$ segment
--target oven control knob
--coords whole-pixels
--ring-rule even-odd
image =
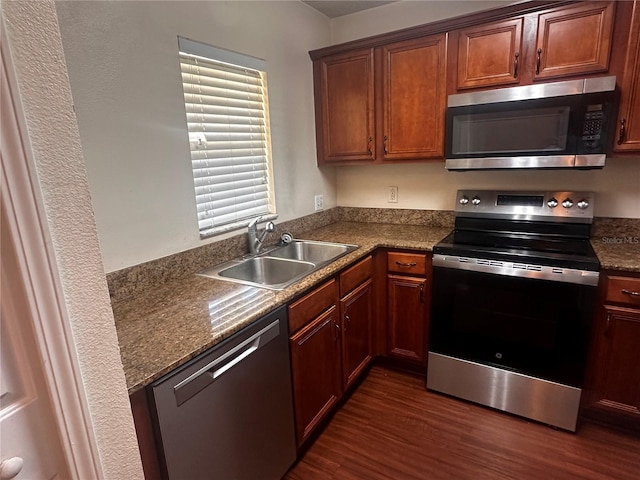
[[[589,203],[587,199],[581,199],[577,204],[578,208],[582,209],[586,209],[589,205]]]
[[[462,196],[459,201],[460,205],[462,205],[464,206],[468,204],[469,200],[467,196]]]
[[[547,203],[548,207],[553,208],[554,208],[558,206],[558,202],[556,198],[555,197],[551,197],[553,198],[549,199]]]
[[[573,206],[573,202],[570,198],[566,198],[562,203],[562,206],[565,208],[570,208]]]
[[[481,203],[481,199],[477,196],[474,196],[471,201],[473,205],[477,206],[478,205]]]

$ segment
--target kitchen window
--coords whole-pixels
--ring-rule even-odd
[[[201,238],[245,227],[254,218],[262,216],[264,220],[276,218],[271,161],[271,151],[265,61],[179,37],[179,53],[197,211],[198,224]]]

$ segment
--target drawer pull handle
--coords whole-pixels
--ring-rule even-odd
[[[420,284],[420,289],[419,291],[420,295],[419,297],[420,303],[424,303],[424,290],[425,284],[423,283]]]
[[[536,62],[536,75],[539,75],[540,73],[541,59],[542,50],[540,47],[537,51]]]
[[[640,297],[640,292],[632,291],[626,289],[622,289],[621,292],[628,295],[635,297]]]
[[[518,74],[519,58],[519,53],[515,53],[514,64],[514,72],[513,76],[514,78],[518,78]]]
[[[604,333],[605,336],[609,336],[609,331],[611,323],[611,313],[609,312],[607,312],[605,328]]]
[[[416,262],[404,263],[406,262],[395,261],[396,265],[404,267],[414,267],[418,264]]]

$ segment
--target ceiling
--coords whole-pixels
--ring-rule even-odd
[[[320,0],[316,1],[308,0],[301,0],[305,3],[330,18],[334,18],[369,9],[394,2],[395,0],[388,1],[378,0],[353,0],[349,1],[337,0]]]

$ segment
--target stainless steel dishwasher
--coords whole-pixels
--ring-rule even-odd
[[[152,384],[153,398],[165,477],[174,480],[257,480],[281,479],[296,458],[286,307],[282,307],[252,324],[175,371]]]

